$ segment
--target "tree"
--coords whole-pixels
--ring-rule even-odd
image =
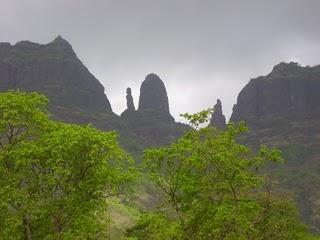
[[[1,93],[0,96],[0,149],[4,149],[8,145],[12,146],[28,138],[35,137],[45,131],[49,124],[48,116],[46,111],[47,99],[42,95],[35,93],[26,93],[18,91],[16,92],[11,91],[9,92]]]
[[[258,154],[253,154],[248,147],[239,144],[237,140],[238,136],[247,130],[243,122],[238,125],[229,124],[227,131],[219,131],[213,127],[200,128],[198,127],[208,119],[210,109],[194,115],[184,114],[194,128],[176,142],[167,147],[146,150],[144,154],[144,170],[164,195],[166,200],[156,212],[150,218],[150,214],[143,215],[139,223],[129,231],[129,235],[141,239],[152,239],[153,235],[159,234],[159,229],[167,229],[170,233],[170,237],[161,239],[206,239],[210,240],[221,239],[301,239],[307,236],[305,228],[300,222],[295,206],[290,200],[270,188],[270,180],[258,172],[266,163],[282,161],[280,151],[262,146]],[[172,225],[176,231],[172,234]],[[162,226],[167,222],[167,227]]]
[[[50,121],[44,110],[47,100],[42,96],[34,93],[8,92],[0,95],[1,133],[0,168],[0,239],[107,239],[108,221],[106,198],[120,193],[136,176],[133,159],[118,146],[116,133],[99,131],[90,126],[82,126],[59,123]]]

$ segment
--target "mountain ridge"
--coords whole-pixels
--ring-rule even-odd
[[[0,43],[0,91],[14,90],[19,89],[25,91],[36,91],[47,95],[50,101],[49,108],[53,118],[70,123],[91,124],[102,130],[115,130],[119,132],[121,144],[130,152],[139,157],[145,148],[170,144],[188,130],[190,126],[175,121],[170,112],[169,101],[164,83],[160,77],[153,73],[146,76],[140,87],[139,104],[135,109],[130,87],[126,94],[127,109],[119,116],[113,112],[103,86],[86,67],[77,56],[69,42],[59,36],[47,44],[40,44],[27,41],[21,41],[13,45],[9,43]],[[301,213],[307,223],[314,227],[315,231],[320,232],[320,205],[314,196],[320,196],[320,191],[316,188],[320,183],[312,175],[318,175],[320,157],[318,151],[320,144],[320,66],[308,67],[303,67],[294,62],[277,64],[268,75],[251,79],[245,87],[240,92],[230,120],[232,122],[245,121],[250,129],[249,133],[240,140],[255,149],[262,144],[281,149],[287,161],[282,169],[272,169],[271,174],[277,173],[281,175],[281,186],[294,192],[300,207]],[[225,129],[226,122],[222,109],[222,103],[218,100],[210,123],[221,130]]]
[[[102,130],[116,130],[120,132],[120,137],[128,149],[135,149],[134,152],[142,152],[143,147],[169,143],[185,132],[185,125],[176,123],[169,110],[169,102],[164,83],[156,74],[149,74],[141,85],[141,91],[138,109],[133,111],[129,111],[129,118],[127,119],[114,113],[107,97],[103,86],[99,81],[87,68],[77,56],[69,42],[64,39],[59,35],[52,41],[46,44],[40,44],[27,41],[21,41],[12,46],[10,43],[0,43],[0,91],[14,90],[19,89],[25,91],[35,91],[45,94],[49,100],[49,109],[55,119],[67,122],[85,124],[89,123]],[[147,127],[149,131],[144,131]],[[136,121],[140,121],[137,125]]]

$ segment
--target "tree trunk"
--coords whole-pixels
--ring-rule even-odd
[[[30,216],[27,214],[26,214],[23,220],[23,224],[25,229],[25,239],[28,240],[32,240],[32,235],[30,223]]]

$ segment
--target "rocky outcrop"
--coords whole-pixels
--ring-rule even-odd
[[[301,215],[310,226],[312,226],[313,230],[320,233],[320,218],[318,213],[320,208],[319,198],[313,196],[319,196],[320,192],[317,187],[320,182],[319,172],[318,168],[320,159],[319,151],[320,147],[319,135],[320,131],[320,66],[310,67],[303,67],[294,62],[290,63],[281,63],[274,67],[272,72],[266,76],[262,76],[251,80],[242,90],[239,95],[231,117],[231,121],[238,122],[244,120],[247,124],[249,131],[241,140],[245,143],[255,148],[262,144],[282,149],[285,165],[276,169],[271,167],[270,175],[277,179],[280,183],[282,188],[292,191],[299,205]]]
[[[171,115],[169,109],[169,105],[167,93],[165,86],[162,80],[155,74],[148,74],[142,84],[141,83],[138,111],[140,115],[144,115],[146,117],[150,117],[157,118],[161,121],[169,121],[174,122],[174,119]]]
[[[226,129],[226,119],[224,115],[223,116],[222,108],[222,104],[220,100],[221,99],[218,99],[216,105],[214,106],[214,110],[211,118],[210,125],[216,127],[218,129],[222,130]]]
[[[19,89],[23,91],[35,91],[45,94],[49,99],[49,109],[53,118],[67,122],[83,124],[89,123],[102,130],[117,130],[120,134],[120,141],[123,146],[132,153],[140,153],[147,147],[170,143],[183,133],[187,127],[183,124],[175,123],[173,118],[170,114],[168,99],[165,87],[161,79],[155,74],[148,75],[141,86],[141,93],[138,110],[135,110],[131,89],[127,88],[127,108],[120,118],[113,113],[109,101],[104,93],[104,88],[82,63],[78,58],[71,45],[59,35],[55,40],[47,44],[40,44],[27,41],[22,41],[12,45],[8,43],[0,43],[0,91]]]
[[[320,146],[317,135],[320,130],[320,66],[310,67],[304,67],[292,62],[290,63],[281,63],[275,66],[270,74],[253,79],[242,89],[238,97],[237,103],[234,107],[230,121],[237,122],[244,120],[250,129],[246,141],[252,145],[266,144],[282,148],[286,148],[292,145],[299,145],[306,148],[310,152]],[[289,164],[295,161],[288,161]]]
[[[127,94],[126,98],[127,102],[127,110],[130,111],[135,111],[135,109],[132,95],[131,90],[131,88],[127,88],[126,92]]]
[[[162,80],[155,74],[149,74],[141,84],[138,110],[134,111],[133,101],[130,90],[127,90],[127,108],[121,115],[121,117],[130,129],[132,131],[141,138],[147,141],[146,146],[156,146],[166,144],[173,141],[184,133],[189,128],[185,125],[180,123],[176,123],[170,113],[169,108],[169,102],[165,86]]]
[[[11,89],[19,89],[25,91],[36,91],[44,94],[50,99],[50,109],[56,114],[59,107],[65,108],[80,109],[89,112],[95,112],[99,111],[112,113],[111,105],[104,93],[104,88],[100,83],[88,70],[77,57],[71,45],[59,35],[55,40],[45,45],[24,41],[19,42],[14,45],[7,43],[0,43],[0,91],[5,91]]]
[[[301,67],[296,63],[290,62],[292,63],[281,63],[273,68],[273,70],[269,75],[251,80],[240,93],[238,97],[237,103],[234,108],[231,120],[236,122],[241,120],[254,121],[258,119],[290,117],[291,118],[311,118],[320,115],[320,66],[314,67]]]
[[[121,115],[121,117],[128,118],[132,118],[135,113],[136,112],[133,99],[132,95],[131,88],[127,88],[126,92],[127,96],[126,94],[126,100],[127,108]]]

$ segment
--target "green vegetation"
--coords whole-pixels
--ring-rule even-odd
[[[116,133],[99,131],[90,126],[81,126],[55,122],[49,119],[46,109],[47,101],[44,96],[34,93],[18,92],[0,93],[0,239],[42,239],[139,239],[143,240],[236,239],[313,239],[299,219],[294,203],[274,188],[273,183],[259,172],[266,163],[282,161],[279,150],[262,147],[256,156],[247,147],[239,144],[236,140],[239,135],[247,130],[244,124],[230,125],[225,132],[209,127],[199,129],[200,125],[207,121],[210,109],[194,115],[184,114],[194,128],[170,146],[145,151],[140,174],[133,158],[119,147]],[[133,196],[138,196],[140,204],[148,198],[143,189],[150,189],[157,192],[159,198],[158,207],[139,207],[138,200],[132,201]],[[146,184],[148,178],[150,186],[137,186],[134,184]],[[141,192],[133,193],[133,189],[140,189]],[[144,180],[136,181],[141,174]]]
[[[115,132],[105,133],[88,126],[80,126],[51,122],[43,110],[47,101],[42,95],[10,92],[0,95],[0,112],[1,116],[0,127],[1,140],[0,163],[0,239],[106,239],[108,235],[108,224],[106,199],[119,193],[133,180],[136,174],[133,167],[133,159],[118,147]]]
[[[206,121],[211,109],[194,115],[186,114],[182,115],[188,119],[195,129],[189,132],[175,143],[168,147],[146,150],[144,156],[144,170],[166,197],[156,212],[144,214],[136,226],[129,231],[129,235],[135,239],[213,239],[309,239],[306,229],[299,220],[295,206],[290,200],[273,190],[271,183],[266,177],[258,174],[259,170],[266,164],[270,162],[282,162],[279,150],[262,147],[257,155],[253,155],[248,148],[237,143],[236,138],[247,129],[242,122],[239,126],[229,125],[227,131],[220,132],[210,127],[199,129],[200,124]]]

